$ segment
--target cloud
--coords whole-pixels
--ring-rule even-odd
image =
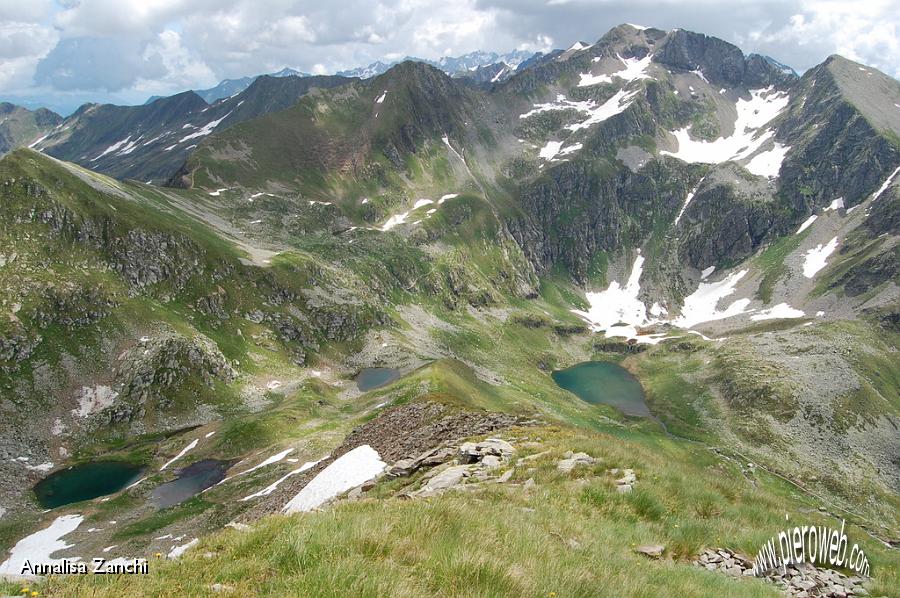
[[[33,23],[14,21],[0,21],[0,88],[9,89],[15,89],[30,83],[30,76],[41,59],[48,54],[57,43],[58,35],[53,29]]]
[[[815,0],[804,3],[800,10],[788,18],[786,23],[750,32],[747,37],[748,43],[770,48],[772,52],[797,53],[810,56],[809,60],[820,61],[824,54],[838,53],[847,58],[874,66],[895,77],[900,76],[900,42],[898,38],[898,9],[896,2],[872,0],[862,3],[851,3]]]
[[[38,64],[35,75],[35,83],[61,90],[88,90],[119,91],[134,84],[140,79],[150,79],[164,77],[167,73],[159,53],[146,54],[140,42],[123,38],[101,38],[79,37],[61,40],[47,56]]]
[[[667,29],[681,27],[723,38],[750,52],[765,53],[802,71],[836,52],[896,75],[900,74],[896,0],[870,0],[864,3],[827,0],[473,0],[266,0],[56,0],[0,1],[0,86],[7,95],[46,97],[48,102],[71,97],[142,102],[148,92],[163,94],[212,85],[219,80],[278,70],[287,65],[308,72],[329,72],[409,55],[430,58],[476,50],[507,51],[513,49],[541,50],[567,46],[578,40],[593,42],[614,26],[627,21]]]

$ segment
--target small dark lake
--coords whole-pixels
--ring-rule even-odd
[[[558,386],[571,392],[588,403],[610,405],[627,415],[652,418],[652,416],[645,402],[645,395],[639,382],[631,373],[617,364],[606,362],[585,362],[563,370],[554,371],[551,376]]]
[[[400,377],[400,371],[394,368],[374,367],[376,368],[366,368],[361,370],[356,379],[357,385],[359,390],[364,392],[387,385]]]
[[[234,462],[211,459],[205,459],[178,470],[178,478],[172,481],[160,485],[151,492],[150,500],[154,506],[161,509],[178,504],[223,480],[227,470]]]
[[[53,473],[36,484],[34,490],[40,504],[45,508],[53,508],[114,493],[127,486],[138,479],[143,468],[133,463],[114,461],[100,461],[75,466]]]

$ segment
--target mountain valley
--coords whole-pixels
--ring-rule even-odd
[[[205,98],[191,91],[136,106],[86,105],[68,117],[9,108],[11,124],[0,123],[0,196],[0,307],[0,575],[0,594],[21,591],[14,569],[23,558],[150,558],[150,576],[54,576],[27,581],[47,596],[166,595],[596,595],[598,584],[617,595],[639,596],[655,585],[674,595],[783,596],[778,580],[747,579],[698,565],[707,548],[752,555],[787,519],[847,528],[875,565],[863,592],[896,597],[900,567],[900,82],[874,68],[834,55],[803,74],[703,33],[622,24],[596,41],[545,54],[484,55],[431,65],[417,60],[339,75],[257,77],[231,96]],[[638,384],[649,418],[588,402],[558,386],[554,372],[595,361],[616,364]],[[44,510],[32,487],[54,473],[106,461],[131,465],[114,491]],[[176,483],[195,484],[186,499],[160,507],[159,495]],[[359,384],[376,367],[376,383]]]

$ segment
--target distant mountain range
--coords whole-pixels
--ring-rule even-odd
[[[505,54],[499,54],[495,52],[475,51],[456,57],[443,57],[437,60],[432,60],[408,56],[396,61],[386,63],[379,60],[366,66],[337,72],[338,75],[367,79],[384,73],[392,66],[407,61],[421,62],[435,67],[452,76],[461,76],[473,72],[482,67],[504,64],[513,72],[519,65],[533,57],[536,53],[520,50],[516,50]]]

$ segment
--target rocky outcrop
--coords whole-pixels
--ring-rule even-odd
[[[900,244],[889,250],[863,261],[855,267],[847,271],[833,286],[843,288],[847,296],[856,297],[889,280],[897,281],[900,274]]]
[[[779,86],[786,85],[797,77],[793,74],[784,72],[759,55],[751,55],[745,58],[742,52],[738,47],[720,39],[681,29],[676,29],[668,34],[654,54],[654,61],[676,69],[687,71],[700,70],[712,84],[755,89],[772,85]]]
[[[165,333],[156,337],[143,339],[120,356],[115,387],[118,397],[114,404],[94,416],[95,422],[108,423],[129,422],[143,416],[149,403],[154,402],[157,409],[165,410],[171,406],[172,395],[184,385],[194,383],[212,387],[215,381],[230,382],[236,377],[236,373],[212,341],[200,336],[190,338],[174,333]]]
[[[162,282],[170,283],[176,290],[182,288],[191,277],[204,269],[202,259],[204,252],[196,243],[185,235],[149,227],[139,227],[126,220],[120,221],[102,213],[83,214],[75,211],[64,203],[55,199],[54,194],[41,183],[27,178],[7,180],[3,183],[3,191],[16,199],[7,203],[8,217],[13,222],[39,222],[47,225],[53,234],[98,250],[112,268],[117,272],[136,290]],[[26,201],[15,201],[26,197]]]
[[[691,186],[699,177],[689,175],[694,168],[672,159],[665,162],[653,161],[636,174],[625,168],[619,169],[610,164],[607,170],[594,164],[580,161],[558,165],[533,182],[522,187],[519,198],[521,211],[507,223],[510,231],[538,272],[543,273],[555,265],[565,266],[579,282],[587,279],[591,262],[598,251],[615,252],[640,245],[653,232],[654,216],[661,212],[670,214],[673,221]]]
[[[737,263],[753,254],[764,242],[775,234],[779,227],[777,206],[765,192],[748,181],[743,181],[735,175],[735,168],[724,168],[720,179],[712,184],[702,186],[686,209],[678,226],[680,233],[680,251],[683,261],[694,268],[703,269],[712,266]]]
[[[108,295],[103,288],[62,283],[45,288],[41,295],[41,299],[31,315],[31,321],[40,328],[44,328],[52,324],[58,324],[70,330],[95,323],[109,314],[112,308],[116,306],[118,301]]]

